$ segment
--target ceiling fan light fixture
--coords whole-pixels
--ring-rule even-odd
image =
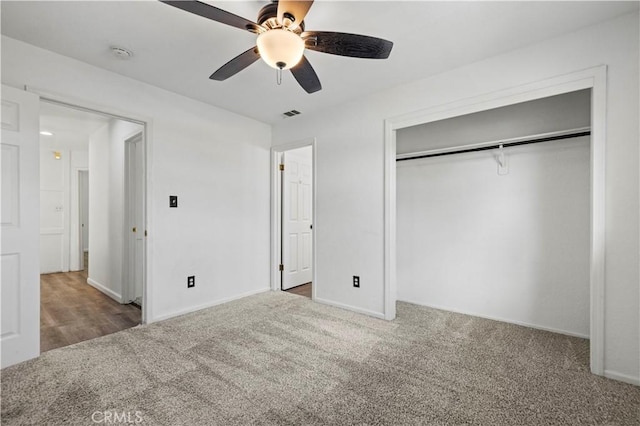
[[[272,29],[259,35],[257,39],[257,45],[261,58],[270,66],[276,69],[286,70],[295,66],[302,58],[305,46],[304,42],[300,36],[291,31],[283,29]]]

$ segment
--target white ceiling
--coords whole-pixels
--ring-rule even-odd
[[[110,117],[78,110],[45,102],[42,102],[40,106],[40,130],[52,132],[53,136],[48,136],[40,135],[40,141],[41,147],[46,149],[67,150],[88,150],[88,144],[90,135],[110,121]]]
[[[322,82],[323,90],[310,95],[300,88],[290,73],[286,72],[281,86],[277,86],[275,71],[260,61],[224,82],[210,81],[209,74],[256,43],[254,34],[199,17],[153,0],[120,2],[110,1],[3,1],[1,5],[2,17],[2,34],[231,111],[269,123],[280,121],[284,112],[295,108],[306,115],[387,88],[429,76],[587,26],[638,9],[638,2],[587,1],[521,2],[331,1],[316,0],[305,20],[307,29],[356,33],[381,37],[395,42],[389,60],[371,60],[347,58],[308,51],[307,56]],[[213,5],[255,21],[260,8],[268,1],[210,1]],[[134,57],[126,61],[111,55],[109,48],[114,45],[134,51]]]

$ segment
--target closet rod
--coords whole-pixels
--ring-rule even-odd
[[[424,154],[410,157],[397,158],[395,162],[434,157],[456,154],[472,152],[496,149],[501,146],[506,147],[538,143],[566,139],[591,135],[591,131],[580,131],[571,133],[547,137],[538,138],[511,142],[507,142],[500,144],[471,148],[469,148],[452,151],[428,154]]]

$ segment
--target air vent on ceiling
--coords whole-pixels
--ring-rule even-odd
[[[283,113],[286,119],[286,117],[293,117],[293,116],[301,114],[299,111],[295,110],[291,110],[286,112]]]

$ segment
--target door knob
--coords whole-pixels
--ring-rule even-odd
[[[132,230],[132,232],[136,233],[137,232],[137,228],[135,227],[133,227]]]

